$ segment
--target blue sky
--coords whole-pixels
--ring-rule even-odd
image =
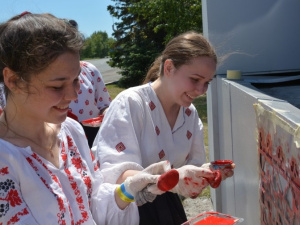
[[[86,36],[84,37],[89,37],[93,32],[98,31],[103,31],[107,32],[108,36],[112,37],[112,24],[118,20],[112,17],[107,10],[107,5],[114,5],[115,2],[108,0],[1,0],[0,13],[0,23],[1,23],[9,19],[13,16],[21,13],[24,11],[29,11],[33,13],[50,13],[58,17],[63,18],[73,19],[77,21],[79,26],[79,30]]]

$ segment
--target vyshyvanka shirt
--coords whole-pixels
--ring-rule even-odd
[[[129,169],[141,169],[159,161],[168,160],[173,168],[178,168],[184,165],[189,164],[200,166],[206,161],[203,132],[203,125],[193,104],[188,107],[181,107],[174,127],[175,128],[171,129],[161,104],[156,94],[149,83],[144,85],[139,86],[128,89],[120,93],[112,102],[105,116],[94,143],[92,150],[100,158],[101,170],[105,176],[106,182],[115,183],[120,174]]]
[[[60,163],[58,168],[32,151],[30,147],[22,148],[14,145],[0,138],[0,224],[25,224],[32,225],[39,224],[48,225],[58,224],[62,225],[77,224],[138,224],[138,214],[136,204],[131,204],[124,210],[119,209],[115,201],[114,196],[115,185],[109,184],[103,184],[103,178],[96,161],[91,155],[82,127],[72,119],[68,118],[62,125],[58,136],[61,141],[60,148]]]
[[[79,76],[80,85],[80,89],[78,93],[78,97],[77,100],[71,102],[69,109],[71,112],[77,116],[79,121],[85,120],[99,116],[101,110],[105,109],[109,106],[111,102],[111,98],[108,92],[106,87],[102,76],[98,69],[92,64],[88,62],[82,61],[80,62],[81,68],[81,72]]]

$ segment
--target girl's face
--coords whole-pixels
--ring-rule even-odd
[[[65,53],[61,55],[43,71],[36,76],[32,76],[29,86],[29,94],[25,93],[23,95],[22,102],[22,115],[46,122],[58,124],[64,121],[66,118],[70,102],[77,99],[77,93],[79,90],[80,86],[78,77],[81,71],[79,54],[71,53]]]
[[[177,104],[186,107],[190,106],[190,105],[195,98],[202,95],[206,93],[209,84],[212,80],[215,74],[216,68],[216,64],[214,60],[210,57],[202,56],[204,57],[199,57],[192,60],[189,64],[185,64],[176,69],[172,63],[169,79],[171,83],[170,90],[173,97],[173,101]]]

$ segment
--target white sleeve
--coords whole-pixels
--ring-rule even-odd
[[[90,63],[87,63],[89,68],[92,72],[93,73],[92,78],[94,83],[95,97],[97,107],[99,110],[100,111],[103,109],[107,108],[110,104],[111,102],[111,98],[105,84],[102,76],[100,72],[95,66]]]
[[[141,102],[142,100],[139,95],[133,92],[127,91],[113,100],[105,116],[102,124],[96,138],[95,139],[93,149],[95,152],[95,147],[100,163],[100,168],[104,176],[105,182],[114,183],[123,172],[130,169],[137,170],[142,170],[142,162],[139,142],[143,127],[144,110]]]
[[[139,216],[138,209],[135,203],[130,204],[123,210],[120,209],[116,203],[114,196],[114,191],[117,185],[105,183],[99,186],[98,192],[96,192],[91,204],[91,210],[93,218],[97,225],[117,224],[128,225],[139,225]]]

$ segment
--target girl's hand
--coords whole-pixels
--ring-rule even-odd
[[[207,187],[209,183],[207,179],[213,179],[215,175],[214,174],[209,168],[193,166],[194,165],[186,165],[179,168],[177,169],[179,173],[179,181],[177,185],[171,191],[175,193],[177,193],[185,197],[192,197],[190,198],[196,197],[201,193],[203,189]]]

